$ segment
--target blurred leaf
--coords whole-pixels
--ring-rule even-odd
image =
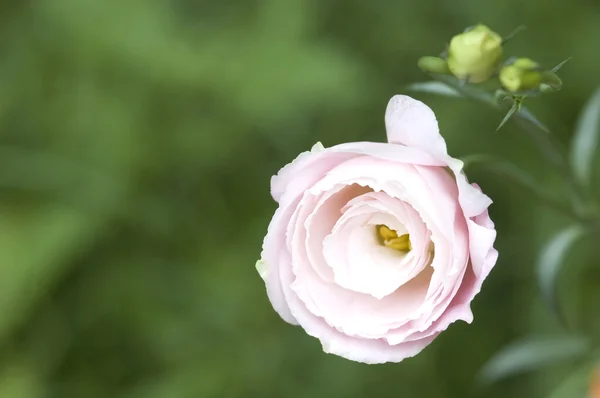
[[[9,364],[0,370],[0,397],[7,398],[41,398],[44,396],[43,387],[35,371],[35,367],[20,358],[12,358]]]
[[[572,57],[569,57],[551,69],[550,72],[555,73],[559,71]]]
[[[503,159],[491,155],[483,154],[478,154],[474,155],[469,155],[461,158],[466,168],[480,166],[496,174],[501,180],[509,185],[515,185],[524,189],[540,201],[556,210],[571,216],[571,210],[566,203],[564,203],[552,193],[547,190],[538,183],[533,176],[521,169],[517,166]]]
[[[479,378],[484,383],[493,383],[505,378],[525,372],[539,369],[543,367],[564,362],[580,357],[585,354],[588,348],[588,343],[584,340],[580,338],[563,336],[556,338],[537,338],[520,341],[512,344],[499,351],[484,365],[480,372]]]
[[[560,383],[547,398],[597,398],[594,396],[588,396],[588,389],[590,385],[590,376],[593,370],[593,364],[587,364],[578,368],[564,379]]]
[[[521,32],[527,29],[525,25],[520,25],[507,35],[508,36],[503,37],[502,44],[504,45],[509,41],[511,40]]]
[[[463,83],[453,76],[435,74],[430,75],[436,80],[443,83],[447,85],[451,88],[458,92],[463,96],[467,98],[473,99],[492,106],[498,109],[498,105],[495,100],[493,95],[482,89],[474,85],[470,84],[461,84]]]
[[[598,144],[598,137],[600,133],[600,88],[598,88],[589,99],[582,112],[578,120],[576,130],[573,138],[571,150],[571,164],[575,175],[581,184],[588,185],[590,182],[594,157]]]
[[[535,126],[537,127],[541,130],[547,133],[551,132],[550,131],[549,128],[540,121],[525,107],[523,106],[522,105],[518,113],[518,114],[522,119],[531,123]]]
[[[31,313],[31,306],[46,293],[71,264],[68,259],[93,239],[102,223],[97,218],[78,211],[58,206],[50,206],[39,209],[29,209],[27,213],[12,209],[0,208],[0,342]]]
[[[232,383],[229,383],[227,379],[231,373],[221,366],[210,366],[201,363],[199,364],[184,364],[188,366],[181,369],[173,369],[169,374],[159,377],[147,382],[140,383],[130,390],[118,395],[118,398],[158,398],[171,397],[184,398],[207,397],[217,397],[226,395],[224,390],[232,389]],[[199,374],[201,377],[199,381]]]
[[[437,94],[444,96],[455,97],[463,97],[458,91],[446,84],[442,82],[438,81],[430,81],[428,82],[421,82],[410,84],[407,88],[407,90],[417,92]]]
[[[537,264],[537,272],[538,282],[544,300],[552,312],[557,315],[560,321],[565,324],[558,302],[557,296],[556,281],[562,266],[565,264],[566,257],[569,251],[576,242],[584,236],[585,232],[584,228],[578,225],[574,225],[562,230],[551,239],[546,244],[539,253]]]

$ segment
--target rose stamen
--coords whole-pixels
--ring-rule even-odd
[[[379,225],[376,227],[381,242],[383,245],[392,249],[405,252],[411,250],[412,248],[409,234],[405,234],[398,236],[397,232],[384,225]]]

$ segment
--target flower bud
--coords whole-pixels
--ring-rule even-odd
[[[474,83],[478,83],[488,80],[496,71],[502,56],[502,38],[496,33],[484,25],[477,25],[477,26],[465,32],[453,37],[448,48],[448,66],[453,75],[459,79]]]
[[[443,58],[428,56],[426,56],[419,59],[418,63],[418,67],[425,72],[439,74],[450,74],[450,70],[449,70],[447,62]]]
[[[537,89],[542,82],[542,72],[538,64],[530,59],[526,58],[519,58],[513,63],[502,68],[500,72],[499,78],[502,85],[507,91],[514,92]]]

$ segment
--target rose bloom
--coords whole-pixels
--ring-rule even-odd
[[[428,106],[409,97],[397,95],[390,100],[385,115],[388,143],[360,142],[342,144],[328,148],[318,144],[281,169],[271,180],[271,193],[279,205],[270,223],[257,269],[264,280],[270,302],[283,320],[302,327],[308,334],[319,339],[325,352],[363,363],[399,362],[420,352],[452,323],[458,320],[473,322],[470,303],[495,264],[499,253],[493,248],[496,232],[486,210],[492,201],[475,185],[468,182],[462,170],[464,163],[449,156],[434,114]]]

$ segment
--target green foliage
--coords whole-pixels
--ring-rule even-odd
[[[598,138],[600,134],[600,87],[594,93],[587,103],[580,116],[573,140],[571,155],[571,161],[574,172],[580,183],[586,186],[590,184],[594,157],[597,155]]]
[[[475,397],[474,382],[479,367],[503,345],[529,331],[556,327],[551,319],[536,316],[534,254],[557,222],[555,213],[540,209],[521,189],[472,169],[467,172],[495,200],[491,212],[498,228],[499,263],[473,305],[474,325],[454,325],[421,355],[398,365],[366,366],[323,354],[318,343],[298,329],[283,323],[271,309],[255,265],[266,228],[276,206],[269,195],[269,177],[317,140],[328,146],[346,141],[384,141],[383,113],[389,97],[423,76],[414,65],[419,57],[437,50],[441,39],[485,18],[502,32],[514,28],[515,9],[530,29],[509,42],[513,51],[526,50],[535,60],[550,62],[556,54],[577,54],[562,74],[564,90],[535,104],[535,113],[567,142],[569,130],[560,128],[574,120],[589,94],[589,79],[600,65],[592,38],[600,34],[592,3],[578,0],[565,9],[563,4],[511,1],[491,5],[483,2],[447,3],[365,1],[239,0],[219,2],[180,0],[58,0],[39,2],[24,0],[0,4],[0,255],[0,398],[83,397],[149,398],[272,397]],[[427,82],[415,95],[433,107],[454,157],[484,152],[518,163],[547,188],[560,193],[563,188],[532,145],[517,134],[492,134],[498,122],[498,103],[486,96],[490,111],[475,103],[435,97],[441,86]],[[484,394],[490,398],[542,396],[557,383],[536,384],[530,376],[502,382]],[[586,286],[562,292],[585,303],[598,302],[598,280],[590,277]],[[517,123],[536,124],[523,109],[512,118]],[[561,21],[549,17],[560,11]]]
[[[480,377],[483,383],[493,383],[506,377],[513,376],[522,372],[538,370],[542,367],[553,365],[566,361],[582,358],[589,348],[589,344],[584,339],[565,336],[566,337],[542,338],[532,338],[514,343],[504,348],[494,355],[485,365],[481,371]]]
[[[595,367],[596,363],[588,363],[578,367],[565,378],[561,381],[548,397],[549,398],[585,398],[589,397],[588,391],[592,372],[595,371]]]
[[[585,236],[587,231],[580,225],[574,224],[562,230],[550,239],[541,249],[537,263],[537,269],[538,279],[542,295],[548,306],[560,319],[564,324],[564,317],[560,308],[559,301],[557,295],[557,283],[562,267],[568,264],[568,256],[569,252],[578,241]]]

